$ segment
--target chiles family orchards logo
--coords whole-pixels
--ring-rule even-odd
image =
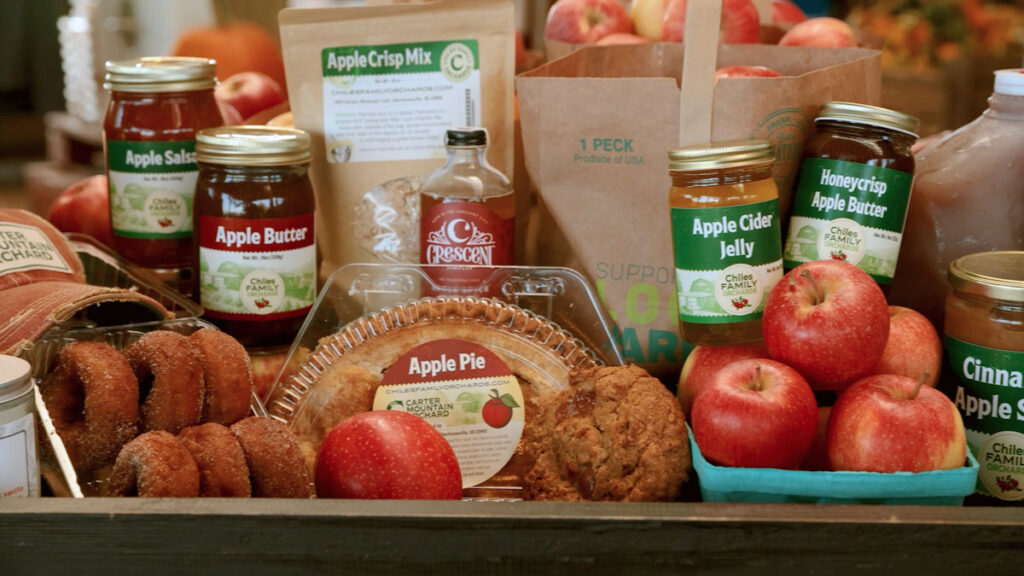
[[[496,242],[493,234],[483,230],[474,223],[466,219],[458,218],[444,223],[441,227],[428,233],[426,242],[427,246],[426,254],[427,264],[450,264],[491,265]]]

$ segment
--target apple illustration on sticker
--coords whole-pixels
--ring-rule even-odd
[[[485,403],[481,412],[484,422],[493,428],[500,428],[506,426],[511,419],[513,408],[519,408],[519,406],[513,397],[509,394],[500,395],[497,389],[492,389],[490,399]]]

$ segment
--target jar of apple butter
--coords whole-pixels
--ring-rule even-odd
[[[669,194],[680,328],[686,341],[694,345],[731,345],[761,341],[761,318],[767,294],[782,277],[778,192],[771,173],[774,162],[769,141],[761,140],[738,140],[676,149],[669,151],[669,168],[672,184]]]
[[[885,108],[850,102],[830,102],[823,105],[815,122],[817,132],[807,143],[799,175],[784,253],[784,267],[791,269],[804,262],[831,258],[852,263],[871,275],[883,288],[890,283],[895,272],[913,179],[914,163],[911,147],[917,138],[918,118]]]
[[[191,255],[193,215],[193,199],[198,173],[195,161],[195,135],[200,129],[223,125],[223,120],[213,92],[216,84],[214,60],[201,58],[148,57],[132,60],[106,63],[106,86],[111,93],[104,125],[104,146],[109,184],[112,231],[116,251],[131,262],[149,269],[171,286],[187,295],[192,285]]]
[[[195,197],[195,295],[205,310],[204,316],[250,349],[268,349],[291,344],[313,303],[316,290],[316,250],[314,230],[315,199],[308,173],[310,158],[310,136],[301,130],[260,126],[237,126],[202,130],[197,137],[196,159],[200,171]]]
[[[952,291],[947,298],[944,325],[947,368],[953,378],[948,390],[963,418],[969,448],[978,460],[980,466],[976,494],[968,499],[971,503],[998,504],[1024,504],[1024,251],[994,251],[967,255],[954,260],[948,269]]]

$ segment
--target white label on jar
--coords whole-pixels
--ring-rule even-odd
[[[40,496],[39,471],[36,446],[34,414],[29,414],[17,420],[0,426],[0,498],[15,497],[36,497]]]
[[[32,226],[9,223],[2,223],[0,227],[0,275],[15,272],[20,272],[32,270],[48,270],[67,273],[73,272],[51,240],[39,229]]]

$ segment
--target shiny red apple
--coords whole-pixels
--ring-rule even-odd
[[[610,34],[617,33],[632,33],[633,25],[628,12],[617,0],[559,0],[549,9],[545,29],[545,38],[571,43],[593,43]]]
[[[649,39],[630,33],[614,33],[606,36],[597,41],[596,45],[618,45],[641,44],[651,43]]]
[[[722,78],[751,77],[778,77],[781,75],[774,70],[763,66],[732,65],[720,68],[715,72],[714,77],[715,82]]]
[[[796,24],[807,20],[807,16],[799,6],[787,0],[774,0],[772,3],[772,22],[777,25]]]
[[[340,422],[325,437],[318,454],[315,471],[316,495],[321,498],[397,499],[460,499],[462,494],[461,472],[454,452],[440,432],[422,418],[406,412],[385,410],[361,413]]]
[[[787,273],[769,293],[762,318],[762,332],[765,344],[772,358],[795,368],[817,390],[841,390],[859,378],[872,374],[884,350],[889,334],[889,314],[886,299],[876,282],[857,266],[838,260],[821,260],[804,263]]]
[[[827,448],[832,470],[864,471],[888,473],[900,471],[915,472],[964,467],[966,455],[965,430],[959,411],[952,401],[941,392],[905,376],[895,375],[873,375],[856,382],[841,394],[833,407],[827,430]]]
[[[48,220],[61,232],[75,232],[87,234],[108,246],[113,246],[110,211],[108,179],[106,175],[97,175],[76,182],[63,191],[50,206]]]
[[[710,346],[700,345],[694,348],[687,357],[681,371],[677,389],[677,396],[684,413],[690,415],[694,398],[708,381],[720,370],[730,364],[739,360],[754,358],[770,358],[767,350],[761,343],[750,345],[724,346]]]
[[[215,97],[218,101],[230,106],[236,110],[242,119],[248,118],[261,111],[286,101],[286,96],[280,85],[271,77],[260,72],[250,71],[235,74],[220,83],[214,91]],[[225,123],[229,124],[229,119],[225,116]]]
[[[691,418],[694,437],[704,456],[710,462],[723,466],[796,469],[805,457],[813,440],[817,423],[818,410],[813,392],[803,377],[793,369],[781,363],[765,359],[747,359],[732,363],[716,373],[702,389],[693,404]]]
[[[760,32],[759,16],[757,9],[752,0],[724,0],[722,7],[720,42],[733,44],[746,43],[757,43]],[[687,0],[669,0],[664,11],[661,41],[682,42],[685,30],[686,8]]]
[[[934,387],[940,372],[942,361],[942,344],[936,329],[926,317],[912,309],[899,306],[889,306],[890,330],[886,346],[874,372],[878,374],[895,374],[907,376],[914,380],[923,380],[925,385]]]
[[[841,20],[829,17],[813,18],[797,24],[787,32],[779,41],[779,45],[784,46],[842,47],[853,47],[858,45],[855,33],[850,26]]]

